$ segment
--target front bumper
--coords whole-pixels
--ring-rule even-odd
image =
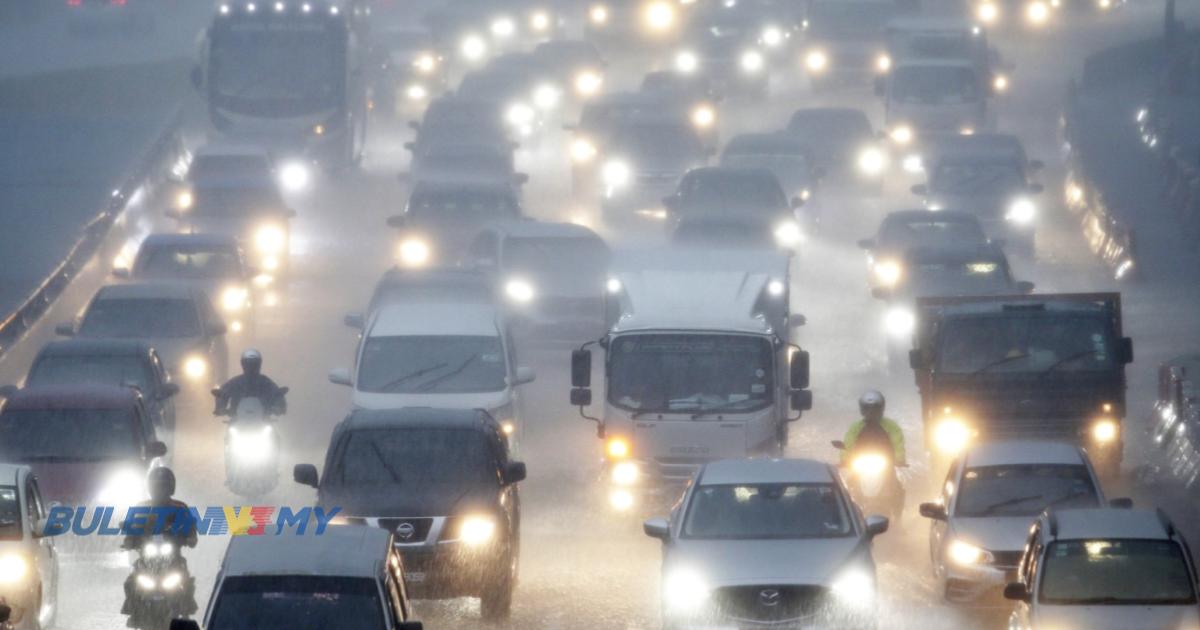
[[[471,549],[458,542],[439,542],[431,545],[396,545],[403,559],[406,588],[413,597],[424,599],[444,599],[480,595],[496,578],[509,568],[501,544],[494,544],[478,549]]]
[[[991,565],[981,565],[966,567],[950,564],[944,567],[944,581],[945,585],[944,596],[947,602],[963,605],[1001,605],[1006,601],[1003,597],[1003,588],[1009,582],[1015,580],[1016,568]]]

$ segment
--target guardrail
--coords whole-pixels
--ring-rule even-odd
[[[97,215],[84,226],[81,236],[72,246],[63,260],[20,305],[0,321],[0,358],[24,337],[50,308],[85,266],[92,260],[113,231],[114,226],[122,224],[126,211],[134,199],[151,195],[156,184],[165,180],[185,150],[181,133],[182,112],[177,110],[170,118],[161,132],[125,178],[113,191],[108,201]]]

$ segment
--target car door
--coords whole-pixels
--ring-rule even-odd
[[[171,382],[168,373],[164,367],[157,351],[151,348],[147,358],[152,375],[155,383],[156,397],[160,419],[164,428],[173,431],[176,425],[176,395],[165,395],[167,385]]]
[[[944,521],[931,518],[930,540],[931,558],[936,572],[940,573],[945,565],[944,550],[949,523],[949,517]],[[941,490],[940,499],[946,510],[948,516],[953,514],[954,503],[960,477],[960,460],[957,460],[950,465],[948,474]]]
[[[48,604],[52,606],[56,605],[54,598],[57,590],[58,570],[57,554],[52,536],[41,537],[31,536],[33,543],[32,553],[35,557],[36,566],[40,579],[43,605]],[[46,514],[45,505],[41,497],[39,488],[35,477],[31,473],[26,479],[24,489],[26,504],[27,521],[32,532],[44,522]]]
[[[1040,532],[1040,523],[1037,523],[1032,529],[1025,548],[1022,562],[1018,569],[1018,581],[1024,584],[1031,594],[1036,593],[1037,572],[1040,566],[1040,555],[1043,549]],[[1030,602],[1016,602],[1010,621],[1010,628],[1024,629],[1032,627],[1032,608]]]

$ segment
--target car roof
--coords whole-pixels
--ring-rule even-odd
[[[238,242],[234,236],[225,234],[205,233],[156,233],[148,236],[142,241],[141,248],[154,247],[199,246],[222,247],[236,248]]]
[[[533,220],[518,220],[491,223],[487,228],[507,238],[581,238],[602,240],[595,232],[584,226],[573,223],[563,222],[548,222]]]
[[[494,337],[499,335],[498,311],[493,305],[476,303],[456,303],[422,302],[418,303],[385,303],[378,308],[368,332],[367,337],[422,335],[473,335]]]
[[[964,456],[964,467],[996,466],[1034,464],[1084,465],[1084,457],[1077,446],[1065,443],[1038,441],[1001,441],[979,444],[969,449]]]
[[[705,465],[697,476],[697,485],[713,485],[775,483],[832,483],[834,479],[828,464],[811,459],[775,459],[755,458],[753,459],[731,459],[714,461]]]
[[[330,525],[320,535],[316,535],[315,527],[310,524],[304,534],[285,533],[262,536],[235,536],[230,539],[222,565],[224,577],[260,575],[300,575],[367,578],[376,578],[380,573],[382,564],[387,559],[392,536],[386,529],[356,525]]]
[[[1057,533],[1052,535],[1053,540],[1102,539],[1134,539],[1167,540],[1171,538],[1161,516],[1156,511],[1141,509],[1100,508],[1087,508],[1083,509],[1052,510],[1047,518],[1054,519]]]
[[[23,470],[29,470],[29,466],[21,464],[0,463],[0,485],[7,485],[10,483],[16,485]]]
[[[753,180],[765,184],[773,182],[777,183],[776,177],[772,171],[765,168],[757,167],[722,166],[703,166],[690,169],[685,173],[684,177],[691,178],[715,178],[719,181],[734,178]]]
[[[151,282],[130,282],[132,283],[111,284],[101,287],[96,294],[96,299],[194,299],[196,290],[190,285],[179,283]]]
[[[399,409],[383,409],[379,410],[357,409],[345,418],[340,430],[392,428],[428,428],[479,429],[498,426],[496,420],[485,411],[480,409],[449,409],[421,407],[410,407]]]
[[[112,385],[90,384],[73,384],[69,385],[46,385],[25,387],[15,392],[6,400],[4,410],[71,409],[126,409],[134,406],[140,395],[134,388]]]
[[[150,345],[136,339],[113,339],[73,338],[71,339],[52,341],[43,346],[39,352],[38,356],[70,356],[93,355],[122,355],[147,356],[150,350]]]
[[[949,158],[990,157],[998,156],[1025,159],[1025,152],[1021,140],[1015,135],[1007,134],[987,133],[989,134],[955,135],[947,136],[935,142],[932,151],[936,159]]]

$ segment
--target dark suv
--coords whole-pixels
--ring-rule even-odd
[[[516,583],[519,554],[520,511],[517,484],[526,477],[525,463],[510,461],[507,441],[498,422],[484,411],[412,408],[396,410],[356,410],[335,428],[327,451],[324,474],[319,477],[315,465],[299,463],[294,470],[295,481],[318,489],[318,505],[341,508],[347,521],[391,530],[404,561],[406,586],[413,597],[433,599],[479,596],[483,618],[498,619],[508,616]]]

